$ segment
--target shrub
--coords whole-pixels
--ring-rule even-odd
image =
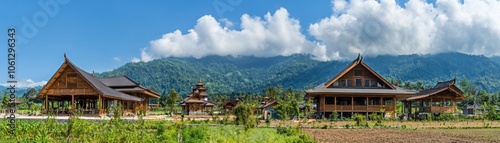
[[[330,117],[329,116],[330,120],[331,121],[336,121],[338,117],[338,112],[335,111],[333,112],[329,115]]]
[[[297,128],[293,128],[289,126],[285,127],[277,127],[277,133],[280,134],[288,136],[292,136],[298,134],[298,130]]]
[[[366,118],[366,117],[360,114],[356,114],[358,113],[354,114],[354,116],[352,117],[356,122],[355,126],[360,126],[362,122],[365,122]]]
[[[439,115],[436,119],[436,120],[441,121],[452,121],[456,120],[456,117],[451,113],[443,113]]]

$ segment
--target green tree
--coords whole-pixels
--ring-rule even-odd
[[[174,108],[177,103],[179,99],[179,94],[174,90],[176,89],[171,89],[169,93],[169,95],[167,99],[167,102],[166,103],[170,111],[170,114],[173,115],[174,113]]]
[[[9,102],[10,99],[8,94],[6,93],[8,92],[4,92],[2,98],[2,103],[1,101],[2,105],[2,109],[7,109]]]
[[[235,122],[238,125],[244,125],[245,129],[255,128],[257,121],[255,115],[254,117],[252,106],[244,102],[242,102],[234,109],[234,113],[236,117]]]
[[[168,106],[167,105],[167,102],[168,96],[165,92],[164,90],[162,93],[163,94],[161,94],[159,99],[158,100],[160,105],[164,107]]]

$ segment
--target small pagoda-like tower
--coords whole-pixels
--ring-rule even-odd
[[[207,87],[206,89],[200,77],[198,84],[197,82],[196,87],[191,89],[191,94],[187,95],[187,97],[179,104],[182,108],[183,113],[187,115],[192,114],[204,114],[213,110],[214,103],[208,101],[208,96],[210,96],[206,93]]]

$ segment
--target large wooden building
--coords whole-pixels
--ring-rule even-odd
[[[312,89],[306,91],[306,97],[314,99],[317,110],[317,115],[320,117],[328,117],[333,112],[339,113],[340,117],[349,117],[356,113],[367,115],[371,113],[377,113],[383,110],[392,117],[396,117],[396,102],[398,98],[403,98],[415,95],[415,92],[392,85],[388,82],[365,63],[362,61],[362,57],[358,56],[354,61],[334,77],[322,84]]]
[[[196,88],[192,88],[191,90],[191,94],[187,95],[187,97],[179,104],[182,108],[182,112],[187,115],[194,114],[205,114],[212,111],[215,104],[207,100],[209,96],[206,92],[207,88],[205,88],[203,84],[201,78],[197,84],[196,83]]]
[[[89,115],[100,116],[106,113],[108,108],[121,104],[123,109],[124,113],[133,113],[139,110],[148,110],[148,102],[149,98],[159,98],[159,94],[135,82],[126,76],[110,78],[98,78],[93,75],[81,69],[75,65],[64,55],[65,61],[42,89],[35,98],[42,99],[44,106],[44,112],[48,114],[63,115],[67,114],[73,111],[79,111],[84,115]]]

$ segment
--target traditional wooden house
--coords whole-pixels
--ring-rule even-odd
[[[472,105],[468,105],[464,110],[463,108],[463,114],[467,116],[471,116],[482,115],[483,113],[483,108],[480,106],[476,104]]]
[[[235,107],[239,105],[238,104],[240,100],[237,98],[235,99],[229,99],[224,101],[221,105],[223,108],[225,113],[230,112],[232,112]]]
[[[404,103],[404,104],[407,109],[405,113],[408,112],[409,115],[412,115],[416,118],[419,113],[451,113],[456,112],[457,107],[456,104],[457,101],[466,100],[465,96],[463,96],[463,92],[459,88],[455,86],[455,79],[449,81],[439,82],[431,89],[424,90],[410,97],[401,99]],[[413,114],[412,113],[412,109],[414,111],[418,113]]]
[[[117,107],[118,103],[121,103],[122,107],[125,112],[136,112],[132,109],[140,110],[142,109],[147,110],[147,103],[149,98],[159,98],[159,94],[155,93],[135,82],[126,76],[113,78],[98,78],[93,75],[81,69],[75,65],[64,55],[65,61],[42,89],[36,97],[37,98],[42,100],[45,107],[44,112],[48,114],[51,113],[56,115],[61,114],[67,114],[71,111],[79,110],[84,116],[100,116],[106,113],[106,110],[113,105]]]
[[[196,83],[196,88],[192,88],[191,90],[191,94],[187,95],[187,97],[179,104],[182,108],[183,113],[187,115],[192,114],[205,114],[205,113],[213,111],[214,103],[208,101],[208,96],[209,96],[206,92],[207,88],[205,88],[203,84],[201,78],[197,84]]]
[[[389,83],[365,63],[362,61],[362,57],[358,55],[358,57],[348,66],[335,76],[326,82],[312,89],[306,90],[306,97],[312,98],[315,102],[317,111],[317,116],[322,117],[328,117],[333,112],[339,113],[340,117],[349,117],[356,113],[367,115],[371,113],[379,113],[382,109],[391,116],[395,118],[396,106],[396,99],[410,96],[415,94],[415,92],[400,88]]]
[[[259,107],[261,110],[262,116],[263,114],[262,119],[266,120],[268,118],[275,118],[279,115],[278,114],[276,110],[276,106],[278,105],[278,102],[276,100],[270,101],[270,98],[266,96],[261,103],[261,106]]]

